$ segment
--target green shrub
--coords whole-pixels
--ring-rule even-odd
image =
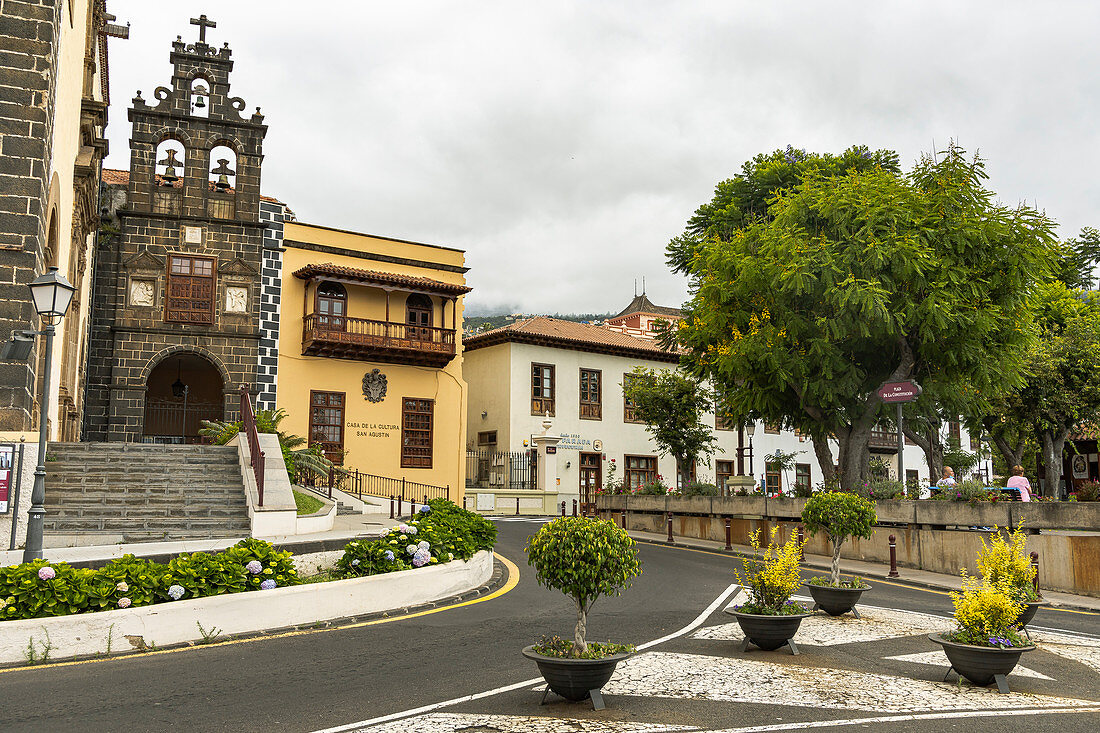
[[[536,580],[546,588],[559,590],[573,601],[577,612],[573,644],[561,654],[579,658],[590,653],[586,638],[587,615],[599,596],[614,596],[630,585],[632,579],[640,574],[636,544],[623,529],[610,522],[580,517],[561,517],[544,525],[526,544],[528,563],[535,568]]]

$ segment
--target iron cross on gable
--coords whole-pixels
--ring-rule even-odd
[[[191,18],[189,22],[191,24],[199,27],[199,43],[205,43],[205,35],[207,28],[212,28],[216,27],[216,22],[208,20],[207,15],[203,14],[198,18]]]

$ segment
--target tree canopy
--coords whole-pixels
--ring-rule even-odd
[[[1020,384],[1023,358],[1034,341],[1031,292],[1055,263],[1059,251],[1050,220],[1025,204],[1011,209],[994,202],[982,160],[953,145],[936,157],[922,157],[908,174],[898,170],[894,153],[855,147],[836,157],[787,150],[755,157],[736,178],[719,184],[714,199],[697,210],[683,234],[668,245],[668,260],[674,269],[689,275],[690,299],[673,335],[685,352],[682,363],[695,376],[712,380],[732,414],[791,424],[813,434],[835,434],[840,446],[841,484],[849,489],[866,474],[869,433],[884,411],[877,390],[883,382],[915,378],[927,386],[956,385],[980,395],[1004,384]]]

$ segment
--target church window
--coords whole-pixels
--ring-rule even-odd
[[[208,179],[208,214],[214,218],[234,218],[234,202],[236,186],[236,171],[237,157],[233,150],[223,145],[217,145],[210,152],[210,165]]]
[[[555,391],[555,365],[532,363],[532,378],[531,385],[532,415],[543,415],[547,413],[551,416],[555,415],[554,395]]]
[[[342,464],[344,451],[344,417],[345,393],[337,392],[311,391],[310,395],[311,407],[310,411],[309,446],[321,445],[326,458],[336,464]]]
[[[601,390],[601,374],[600,370],[580,369],[580,412],[579,416],[583,419],[593,419],[598,420],[602,418]]]
[[[185,323],[212,324],[213,320],[215,296],[215,267],[213,258],[171,255],[169,259],[169,265],[167,281],[167,300],[165,321]]]
[[[347,292],[343,285],[333,282],[323,282],[318,286],[316,296],[316,310],[317,314],[316,327],[323,330],[332,331],[346,331],[346,323]]]
[[[406,300],[406,338],[419,341],[431,341],[433,321],[432,314],[432,302],[429,296],[419,294],[412,294]]]
[[[432,431],[434,400],[405,397],[403,401],[402,428],[402,445],[401,468],[432,468]]]

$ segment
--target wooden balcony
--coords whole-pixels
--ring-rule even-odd
[[[879,430],[871,430],[871,434],[868,447],[870,452],[875,453],[897,453],[898,447],[897,433],[895,431]]]
[[[451,329],[415,326],[360,318],[324,316],[309,314],[304,317],[302,355],[414,365],[442,368],[454,358],[456,351],[455,331]]]

